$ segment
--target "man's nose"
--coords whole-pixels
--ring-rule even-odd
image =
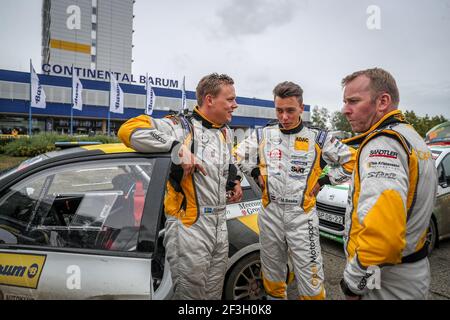
[[[342,114],[347,115],[351,114],[351,109],[346,102],[345,104],[344,102],[343,108],[342,106],[341,112]]]

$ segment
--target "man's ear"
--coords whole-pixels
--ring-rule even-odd
[[[380,112],[384,112],[388,110],[392,105],[392,99],[389,93],[383,93],[382,96],[381,94],[377,100],[377,108]]]
[[[302,103],[300,107],[301,111],[302,114],[304,111],[304,104]]]
[[[207,106],[211,106],[212,105],[212,101],[213,99],[212,95],[208,94],[204,97],[206,98],[204,99],[207,105]]]

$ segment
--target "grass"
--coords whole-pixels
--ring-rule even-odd
[[[27,157],[15,157],[9,156],[2,154],[0,154],[0,172],[4,170],[8,169],[17,165],[23,161],[27,159]]]

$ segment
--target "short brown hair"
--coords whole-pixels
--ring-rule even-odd
[[[221,85],[234,85],[234,80],[229,76],[225,74],[213,73],[203,77],[198,84],[196,90],[197,103],[200,107],[203,103],[203,99],[209,94],[214,97],[218,95],[221,89]]]
[[[396,82],[393,76],[388,72],[381,68],[373,68],[371,69],[363,70],[355,72],[350,75],[346,76],[342,81],[342,87],[345,87],[348,83],[352,81],[358,77],[364,75],[370,79],[370,83],[369,88],[372,92],[372,99],[374,100],[380,95],[384,93],[388,93],[391,97],[393,105],[397,108],[400,101],[399,92]]]
[[[281,83],[280,83],[273,89],[274,98],[278,97],[281,98],[297,97],[298,100],[301,106],[303,103],[303,91],[301,87],[293,82],[286,81]]]

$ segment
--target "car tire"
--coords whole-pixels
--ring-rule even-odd
[[[261,269],[260,252],[253,252],[240,259],[231,269],[225,281],[223,299],[230,300],[266,300],[266,294],[263,285],[261,274]]]
[[[437,230],[437,226],[435,220],[432,218],[431,217],[429,227],[427,231],[427,236],[426,236],[428,244],[428,256],[430,256],[435,247],[436,247],[438,234]]]

